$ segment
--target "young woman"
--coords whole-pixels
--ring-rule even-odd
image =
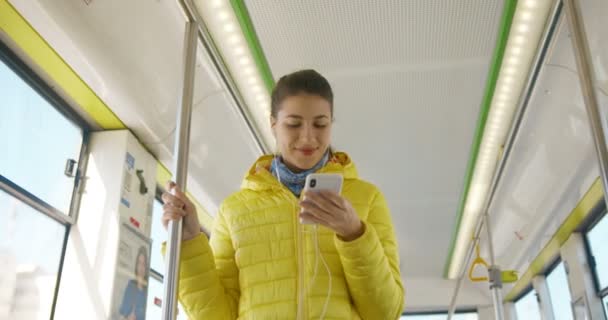
[[[175,195],[163,194],[164,208],[163,223],[183,217],[184,224],[179,283],[179,298],[191,319],[397,319],[404,307],[404,290],[400,276],[397,245],[389,212],[383,195],[375,186],[358,178],[355,166],[346,153],[332,151],[330,147],[333,112],[333,92],[327,80],[316,71],[304,70],[281,77],[273,91],[270,124],[277,143],[279,155],[266,155],[257,160],[248,172],[239,191],[225,199],[220,208],[210,240],[202,235],[194,206],[179,189]],[[342,194],[327,192],[301,194],[306,176],[312,173],[340,173],[344,179]],[[314,225],[302,224],[301,219]],[[171,183],[167,189],[176,188]]]

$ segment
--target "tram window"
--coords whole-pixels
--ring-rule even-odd
[[[535,291],[531,289],[528,293],[515,302],[515,307],[517,315],[518,320],[541,320],[540,313],[537,297]]]
[[[563,262],[560,262],[546,277],[547,284],[551,298],[551,302],[555,317],[556,320],[569,320],[573,319],[572,312],[570,305],[571,297],[565,268]]]
[[[161,246],[163,241],[166,240],[167,233],[162,224],[161,219],[163,211],[162,210],[162,203],[159,199],[155,198],[153,206],[153,211],[151,233],[152,244],[151,253],[151,260],[150,269],[155,273],[159,275],[157,276],[151,275],[149,280],[148,298],[146,316],[147,319],[161,319],[161,300],[163,297],[163,284],[162,279],[165,269],[164,259],[161,253]],[[187,320],[187,316],[178,302],[178,311],[177,320]]]
[[[592,255],[595,261],[595,272],[599,287],[600,290],[605,290],[608,286],[608,246],[605,245],[608,243],[608,219],[605,215],[587,234],[587,238],[591,255]]]
[[[603,299],[604,311],[606,316],[608,319],[608,295],[607,295],[606,296],[605,295]]]
[[[161,219],[162,215],[162,204],[160,200],[156,199],[154,200],[151,231],[152,246],[151,251],[151,261],[150,268],[158,274],[163,275],[165,270],[165,266],[163,258],[161,254],[161,245],[163,240],[166,240],[167,233],[162,225]]]
[[[407,314],[400,317],[401,320],[445,320],[447,317],[447,313],[434,313],[432,314]],[[452,319],[457,320],[477,320],[478,316],[476,312],[462,312],[460,313],[455,313]]]
[[[49,217],[3,191],[0,191],[0,250],[0,296],[4,297],[0,302],[0,310],[8,310],[10,319],[47,319],[51,317],[51,310],[54,300],[62,252],[66,238],[66,226]]]
[[[163,297],[163,284],[158,280],[154,278],[150,277],[149,281],[148,292],[146,315],[146,319],[161,319],[162,305],[161,301]],[[180,303],[178,306],[177,320],[186,320],[188,319],[186,314],[183,310]]]
[[[11,181],[62,212],[69,213],[75,178],[66,176],[65,171],[66,163],[70,158],[78,162],[83,140],[83,131],[59,112],[50,103],[4,63],[0,59],[0,97],[2,97],[2,108],[0,108],[0,150],[4,151],[0,159],[0,174]]]

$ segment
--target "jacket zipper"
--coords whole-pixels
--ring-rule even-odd
[[[302,320],[307,319],[306,313],[306,295],[305,297],[306,289],[305,275],[304,252],[304,244],[301,224],[299,222],[297,206],[296,207],[296,216],[295,220],[297,233],[297,239],[296,243],[298,254],[298,286],[297,284],[298,292],[298,315],[297,319]]]
[[[305,271],[304,256],[304,247],[305,243],[303,237],[302,226],[299,220],[299,199],[288,188],[281,184],[280,184],[283,191],[287,192],[293,201],[295,217],[294,218],[295,227],[297,235],[295,239],[297,254],[297,267],[298,277],[296,287],[298,291],[297,311],[296,318],[298,320],[304,320],[308,319],[307,315]]]
[[[286,192],[288,192],[293,201],[294,209],[294,219],[296,234],[295,243],[296,241],[297,261],[297,268],[298,276],[296,288],[298,292],[297,309],[296,320],[303,320],[307,319],[306,296],[305,266],[304,261],[304,247],[305,243],[301,223],[299,223],[299,207],[298,202],[299,200],[290,190],[283,186]]]

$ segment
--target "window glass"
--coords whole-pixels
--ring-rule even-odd
[[[66,235],[66,227],[53,219],[37,211],[21,201],[0,190],[0,246],[0,310],[0,318],[13,319],[49,319],[54,298],[62,252]]]
[[[162,242],[166,241],[167,233],[163,226],[161,221],[162,213],[162,202],[155,198],[153,208],[153,212],[151,232],[152,247],[150,268],[160,274],[164,274],[165,270],[164,260],[161,253],[161,246]],[[146,317],[148,319],[161,319],[161,301],[163,297],[163,283],[150,276],[149,283],[148,299]],[[187,320],[187,317],[180,304],[178,304],[178,311],[177,320]]]
[[[83,138],[82,130],[57,111],[46,99],[42,97],[5,64],[0,60],[0,95],[1,99],[0,116],[0,149],[2,153],[0,157],[0,174],[57,209],[68,214],[74,185],[74,178],[64,175],[67,160],[72,159],[78,162]]]
[[[608,246],[606,245],[608,242],[608,219],[605,215],[587,234],[588,241],[591,252],[595,260],[595,269],[600,289],[608,288]]]
[[[161,282],[151,277],[149,280],[148,294],[148,298],[146,314],[146,319],[161,319],[162,307],[163,290],[163,286]],[[178,304],[178,309],[177,320],[186,320],[188,319],[186,314],[183,310],[180,304]]]
[[[565,268],[563,262],[560,262],[558,266],[546,277],[548,287],[551,298],[551,302],[554,314],[556,320],[572,320],[573,318],[571,306],[571,297]]]
[[[162,257],[161,250],[161,245],[163,241],[166,241],[167,236],[167,232],[162,225],[161,221],[162,213],[162,203],[157,199],[154,200],[151,231],[152,246],[151,257],[151,269],[157,272],[162,275],[164,274],[165,270],[164,258]]]
[[[518,320],[541,320],[539,307],[536,295],[533,289],[516,302],[515,303],[515,307],[517,315]]]

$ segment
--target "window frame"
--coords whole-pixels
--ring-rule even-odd
[[[447,310],[441,309],[443,310],[421,311],[407,312],[403,312],[400,316],[400,317],[407,316],[424,316],[429,315],[427,316],[438,315],[448,315],[449,311]],[[478,309],[476,308],[465,308],[461,309],[457,309],[454,313],[454,315],[458,314],[469,313],[474,313],[478,315]]]
[[[568,291],[570,298],[570,303],[572,303],[572,292],[570,288],[569,278],[568,280],[569,272],[568,267],[565,261],[564,262],[559,255],[549,266],[543,273],[546,282],[547,288],[551,302],[552,312],[556,313],[555,307],[554,296],[551,296],[552,292],[549,287],[548,278],[551,273],[556,270],[559,265],[563,263],[564,270],[566,274],[566,283]],[[573,320],[574,318],[574,310],[572,310],[572,305],[570,305],[570,310],[572,313]],[[538,300],[538,293],[537,296],[537,302]],[[540,307],[540,301],[539,303],[539,309]]]
[[[163,270],[158,271],[152,268],[151,263],[150,265],[149,272],[150,276],[154,278],[162,283],[164,283],[164,275],[159,272]],[[157,184],[156,184],[154,201],[159,201],[161,205],[165,205],[162,199],[162,195],[164,191],[162,187]],[[152,242],[155,240],[150,234],[150,238]],[[150,261],[153,253],[151,251],[150,256]],[[152,219],[154,219],[154,215],[152,212]],[[154,222],[155,221],[150,222],[153,224]]]
[[[589,237],[589,232],[596,226],[604,219],[608,219],[608,212],[605,206],[602,209],[601,213],[597,214],[591,221],[584,229],[583,235],[586,254],[587,260],[589,264],[591,271],[594,286],[597,296],[601,299],[604,297],[608,296],[608,285],[604,288],[600,288],[599,275],[599,271],[597,267],[596,261],[592,251],[591,244]]]
[[[539,295],[534,288],[531,282],[520,294],[519,296],[518,296],[512,301],[514,306],[515,312],[515,314],[519,317],[517,310],[516,304],[525,297],[528,293],[533,293],[535,298],[536,304],[538,308],[539,314],[542,318],[542,313],[540,307],[540,300]]]
[[[63,116],[76,127],[80,128],[82,135],[82,142],[73,185],[69,211],[65,212],[56,208],[22,188],[5,177],[0,174],[0,189],[25,202],[37,210],[58,221],[65,225],[72,225],[76,223],[82,195],[83,183],[88,161],[90,135],[94,128],[81,117],[70,107],[69,103],[65,100],[53,89],[53,85],[46,82],[15,53],[4,42],[0,41],[0,60],[30,87],[35,93],[48,102],[49,106],[53,108]]]
[[[0,39],[0,63],[4,63],[10,70],[30,87],[35,93],[48,102],[49,106],[61,114],[69,122],[81,130],[82,138],[79,157],[75,173],[69,209],[67,213],[56,208],[0,174],[0,190],[29,206],[34,210],[56,221],[63,226],[65,230],[51,305],[50,318],[54,317],[60,285],[63,273],[63,269],[70,231],[72,226],[76,223],[85,179],[84,175],[87,167],[90,137],[93,127],[72,109],[69,103],[59,95],[52,84],[48,83],[8,46],[5,42]]]

